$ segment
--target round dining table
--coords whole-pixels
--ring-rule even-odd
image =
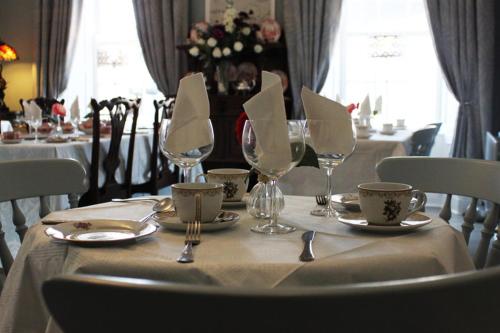
[[[296,227],[298,231],[283,235],[264,235],[251,232],[250,227],[261,221],[247,214],[245,207],[226,209],[239,214],[240,220],[229,228],[215,232],[201,234],[201,243],[194,248],[194,263],[182,264],[176,261],[184,246],[185,233],[166,230],[162,227],[148,238],[135,242],[98,247],[84,247],[53,240],[44,233],[53,221],[82,221],[94,219],[115,219],[138,220],[151,211],[152,202],[118,203],[114,202],[70,210],[53,212],[28,230],[21,248],[10,271],[0,298],[0,332],[58,332],[57,326],[52,320],[44,304],[41,292],[43,282],[57,275],[77,273],[122,276],[188,283],[249,288],[281,288],[301,286],[313,286],[394,280],[460,272],[475,269],[465,242],[461,233],[439,218],[432,215],[432,222],[411,232],[395,233],[376,233],[357,231],[333,218],[310,216],[310,210],[316,208],[314,197],[285,196],[285,210],[280,214],[280,220]],[[317,232],[312,245],[316,260],[308,262],[299,261],[299,256],[303,248],[302,234],[310,229]]]

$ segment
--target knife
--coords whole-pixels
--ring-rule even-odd
[[[303,232],[302,239],[304,242],[304,247],[303,251],[299,257],[300,261],[307,262],[312,261],[315,259],[314,254],[312,250],[312,242],[314,239],[316,231],[308,231],[304,233]]]

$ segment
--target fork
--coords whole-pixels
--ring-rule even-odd
[[[316,203],[319,205],[323,206],[327,204],[328,200],[326,195],[317,195],[315,196],[316,200]]]
[[[186,234],[185,245],[181,255],[177,258],[177,262],[182,263],[189,263],[194,262],[194,258],[193,254],[192,247],[199,244],[201,240],[201,198],[200,194],[196,194],[196,206],[195,219],[193,222],[189,222],[186,229]]]

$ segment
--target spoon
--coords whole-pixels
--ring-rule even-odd
[[[164,198],[153,205],[152,209],[153,211],[149,213],[138,221],[138,224],[136,230],[140,230],[145,223],[155,214],[157,213],[161,213],[173,210],[174,209],[173,200],[170,198]]]
[[[148,198],[138,197],[134,197],[136,198],[131,198],[123,199],[115,198],[110,201],[115,202],[128,202],[145,201],[152,201],[157,202],[157,203],[161,201],[161,200],[153,198]]]

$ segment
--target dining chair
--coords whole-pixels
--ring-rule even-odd
[[[479,199],[491,202],[492,206],[485,218],[481,232],[481,238],[477,248],[474,252],[474,262],[477,268],[491,266],[500,264],[500,236],[497,231],[496,240],[489,246],[498,224],[500,197],[500,162],[471,159],[449,158],[411,157],[388,157],[377,165],[377,171],[381,181],[405,183],[425,192],[446,194],[446,200],[439,214],[441,218],[448,222],[452,216],[451,207],[452,196],[463,196],[472,198],[463,218],[462,232],[467,243],[473,230],[477,212],[477,204]]]
[[[225,287],[181,284],[140,279],[89,275],[68,275],[54,278],[43,283],[42,291],[48,310],[64,332],[300,332],[498,332],[497,314],[500,310],[500,268],[496,267],[479,271],[404,280],[373,283],[351,284],[334,286],[257,289],[250,287]]]
[[[171,118],[173,111],[173,107],[175,103],[175,95],[172,95],[163,100],[154,100],[155,113],[154,117],[153,136],[153,141],[150,159],[150,178],[146,183],[132,185],[132,194],[137,193],[149,193],[153,195],[157,195],[161,189],[170,185],[178,182],[178,166],[172,166],[164,155],[160,153],[160,135],[161,123],[163,119]]]
[[[430,154],[440,127],[434,124],[430,124],[425,127],[414,132],[412,136],[410,141],[411,147],[410,156],[429,156]]]
[[[136,131],[139,106],[140,106],[140,99],[132,100],[119,97],[109,100],[103,100],[99,102],[95,99],[91,99],[92,117],[92,152],[90,168],[90,175],[89,190],[80,198],[79,206],[86,206],[98,203],[110,201],[113,198],[127,198],[131,196],[132,192],[132,173]],[[108,116],[111,127],[109,149],[101,160],[101,119],[103,111]],[[132,122],[128,145],[128,151],[126,161],[122,161],[120,157],[121,144],[127,118],[130,113],[132,117]],[[125,171],[123,182],[119,183],[116,178],[116,173],[122,162],[125,166]],[[104,184],[99,187],[99,173],[101,165],[104,171],[105,177]]]
[[[28,160],[6,161],[0,162],[0,202],[5,202],[10,201],[12,209],[12,222],[19,237],[22,243],[25,234],[28,228],[26,224],[26,219],[19,207],[16,200],[36,197],[40,197],[40,207],[39,216],[43,217],[50,213],[48,201],[48,196],[55,195],[68,195],[70,207],[75,208],[78,204],[78,196],[86,191],[88,186],[85,169],[78,161],[71,159],[42,159],[38,160]],[[11,266],[13,259],[12,255],[9,250],[5,238],[5,234],[0,223],[0,257],[4,273],[7,274]],[[7,221],[0,221],[6,224]]]

